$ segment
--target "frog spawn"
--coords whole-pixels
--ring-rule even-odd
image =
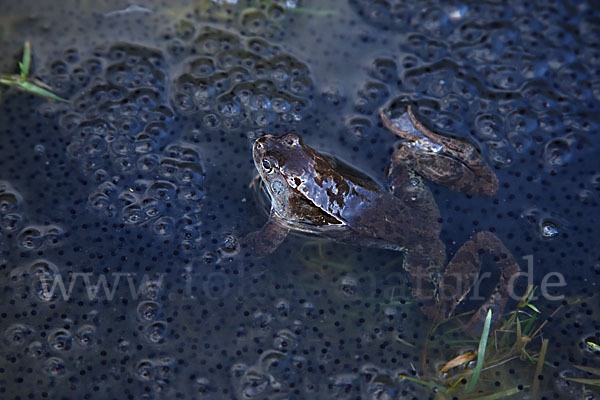
[[[64,237],[64,231],[60,226],[51,224],[38,225],[32,224],[28,224],[28,218],[23,209],[23,199],[21,194],[7,181],[0,181],[0,216],[2,223],[2,230],[11,235],[16,231],[16,236],[13,241],[16,242],[16,246],[23,251],[32,251],[61,245]]]
[[[61,126],[71,139],[67,149],[69,154],[87,178],[98,186],[87,197],[91,209],[117,219],[127,225],[149,225],[156,235],[163,238],[172,237],[178,227],[185,228],[179,242],[183,249],[191,249],[197,246],[198,234],[194,232],[200,223],[196,215],[205,192],[203,158],[195,144],[174,140],[173,123],[174,113],[167,105],[165,60],[161,52],[135,45],[116,44],[104,52],[98,51],[97,55],[105,70],[75,97],[73,109],[61,118]]]
[[[309,397],[319,394],[334,399],[350,399],[359,397],[366,399],[395,399],[399,391],[393,372],[368,364],[363,366],[358,374],[347,373],[330,376],[326,385],[321,387],[303,375],[312,363],[307,358],[300,356],[293,356],[274,350],[267,350],[259,358],[256,364],[250,366],[243,364],[235,364],[231,369],[231,374],[238,398],[245,399],[263,398],[267,396],[282,395],[289,395],[293,392],[297,395]]]
[[[26,251],[31,251],[53,246],[60,245],[65,233],[60,226],[52,225],[42,226],[28,225],[21,230],[17,235],[17,243],[20,248]]]
[[[93,348],[96,344],[96,325],[83,323],[73,326],[72,321],[64,320],[62,324],[46,323],[41,333],[39,326],[32,325],[33,321],[22,323],[15,323],[5,327],[2,332],[3,344],[8,351],[6,355],[10,360],[15,357],[16,351],[33,360],[33,366],[47,376],[58,379],[68,373],[66,358],[85,349]],[[9,216],[11,221],[19,221],[17,225],[3,225],[3,239],[8,238],[7,247],[19,251],[24,259],[31,258],[34,249],[39,254],[43,254],[43,250],[63,247],[66,234],[60,226],[48,224],[41,225],[31,224],[27,225],[30,219],[22,196],[9,182],[4,181],[0,183],[0,197],[2,201],[0,215],[4,221]],[[6,298],[13,306],[26,302],[32,302],[42,305],[51,304],[55,306],[61,302],[60,290],[52,290],[58,279],[62,278],[59,266],[45,258],[34,258],[28,262],[21,259],[19,263],[14,263],[14,250],[7,263],[12,266],[6,275],[6,284],[4,291],[13,295]],[[14,233],[20,225],[25,225],[15,236]]]
[[[149,176],[157,176],[159,179],[137,179],[133,181],[133,186],[119,192],[121,180],[117,177],[112,180],[100,184],[96,190],[89,196],[89,201],[92,208],[105,213],[109,217],[120,216],[122,221],[129,225],[151,225],[158,236],[167,237],[173,235],[176,222],[173,218],[167,215],[169,205],[173,202],[198,206],[198,204],[204,196],[204,190],[202,185],[204,172],[202,168],[201,157],[195,147],[187,144],[174,144],[166,147],[161,155],[151,154],[146,154],[138,158],[136,165],[138,172],[142,171]],[[117,209],[114,203],[121,203],[122,209]],[[182,219],[177,223],[184,224]]]
[[[187,53],[195,54],[183,60],[184,72],[177,77],[171,98],[176,110],[185,114],[202,114],[203,125],[207,128],[214,129],[221,127],[228,130],[232,130],[245,126],[263,127],[279,122],[296,122],[303,119],[309,104],[306,97],[311,89],[312,83],[307,66],[277,47],[257,38],[246,39],[231,33],[206,27],[199,31],[195,38],[184,44]]]
[[[3,260],[3,266],[8,265],[4,289],[7,308],[12,308],[28,322],[2,328],[4,343],[14,349],[5,355],[14,362],[24,354],[33,370],[41,372],[50,379],[61,379],[70,374],[79,375],[83,373],[75,367],[87,358],[87,354],[107,353],[107,340],[103,336],[101,350],[97,350],[97,333],[99,321],[96,310],[90,309],[78,315],[76,322],[66,317],[77,313],[67,310],[75,297],[81,307],[91,287],[70,286],[73,252],[79,251],[80,239],[78,235],[72,251],[68,247],[70,232],[65,232],[61,224],[36,223],[25,211],[35,209],[29,204],[25,204],[22,196],[10,182],[2,181],[0,185],[0,216],[3,222],[1,245],[6,247],[7,260]],[[68,113],[61,118],[61,125],[67,135],[72,134],[70,145],[72,162],[83,169],[82,175],[92,178],[106,179],[105,169],[85,169],[107,163],[109,172],[116,163],[115,170],[125,175],[99,185],[103,188],[110,187],[115,192],[129,173],[122,158],[131,154],[134,144],[140,154],[147,155],[152,148],[144,137],[137,143],[125,140],[117,142],[115,138],[138,127],[135,117],[128,119],[118,112],[119,124],[112,122],[117,128],[113,129],[109,117],[105,120],[94,115],[93,109],[84,115]],[[161,148],[160,154],[149,154],[154,163],[147,162],[147,157],[139,162],[140,170],[162,177],[161,185],[143,182],[147,186],[139,200],[149,208],[148,204],[156,205],[153,199],[192,202],[195,206],[203,196],[203,189],[197,190],[203,179],[202,161],[196,147],[185,143],[175,142]],[[188,207],[185,214],[176,213],[183,237],[194,243],[198,237],[195,209]],[[163,343],[168,326],[165,322],[154,320],[139,325],[148,343]],[[173,236],[174,223],[166,216],[148,212],[148,221],[157,235],[168,238]],[[145,297],[156,298],[158,282],[151,280],[138,288]],[[87,261],[74,267],[76,274],[90,274],[90,263],[93,269],[95,256],[93,251]],[[149,124],[145,132],[159,138],[155,125]],[[141,81],[151,82],[153,78],[143,68]],[[127,353],[128,341],[121,340],[118,351]],[[36,326],[37,315],[44,315],[44,325]],[[125,113],[136,113],[140,111],[129,104]],[[130,82],[122,81],[124,85],[133,86],[138,78],[131,78]],[[74,228],[86,230],[88,225],[84,222]],[[92,90],[94,95],[103,96],[102,89]],[[119,208],[109,208],[115,211],[114,217],[121,216]],[[88,92],[84,92],[79,98],[82,105]],[[48,317],[47,306],[55,317]],[[86,371],[92,371],[92,364],[88,363]],[[130,197],[121,197],[122,201],[130,201]],[[151,112],[140,118],[151,118]],[[76,386],[71,378],[71,391]],[[115,110],[114,103],[106,108]],[[64,380],[57,385],[63,389]],[[40,374],[37,382],[44,382]],[[175,189],[173,182],[182,187]]]
[[[366,68],[370,78],[356,95],[355,110],[372,118],[372,109],[383,104],[378,93],[389,92],[390,81],[396,80],[400,93],[422,93],[414,98],[397,98],[396,103],[418,102],[420,111],[430,118],[435,130],[456,135],[475,126],[475,134],[487,147],[490,158],[499,166],[511,165],[517,155],[526,153],[534,143],[546,142],[538,153],[549,171],[554,171],[572,161],[576,153],[587,146],[585,135],[595,123],[588,121],[582,122],[567,116],[560,121],[555,119],[557,110],[568,111],[575,102],[585,102],[584,107],[593,113],[597,106],[594,97],[583,82],[588,79],[590,71],[579,62],[575,67],[571,57],[563,56],[562,62],[547,63],[545,51],[541,52],[534,38],[531,47],[514,47],[520,33],[522,40],[531,35],[532,20],[525,25],[517,24],[513,30],[498,28],[497,34],[484,37],[488,42],[492,36],[498,41],[491,51],[477,52],[485,43],[478,42],[457,60],[449,57],[453,45],[481,38],[470,27],[482,23],[479,17],[476,22],[470,18],[471,6],[415,7],[400,1],[385,3],[356,0],[351,2],[362,17],[405,32],[406,38],[400,46],[406,55],[399,62],[392,57],[382,56],[375,58]],[[433,36],[449,36],[448,43],[411,32],[410,26],[428,31],[428,25],[423,25],[423,13],[428,13],[438,23],[447,27],[428,32]],[[501,20],[527,12],[527,7],[517,6],[502,11]],[[547,38],[551,45],[561,46],[567,36],[562,29],[560,37],[550,34]],[[489,16],[500,12],[495,5],[486,5],[476,11]],[[556,21],[542,21],[537,30],[556,31]],[[555,76],[561,83],[553,88],[547,86],[542,80]],[[375,91],[366,89],[377,87],[378,81],[384,84]],[[354,116],[353,121],[359,125],[365,125]]]
[[[282,0],[274,0],[267,3],[253,0],[244,0],[240,1],[213,1],[202,4],[195,8],[187,15],[187,19],[180,20],[175,25],[164,30],[162,36],[171,40],[171,48],[175,51],[183,47],[182,42],[192,37],[197,30],[197,26],[208,23],[212,23],[216,21],[228,23],[238,32],[244,35],[261,37],[270,40],[282,39],[286,34],[284,24],[289,22],[288,10],[292,11],[300,5],[298,1]]]
[[[7,181],[0,181],[0,214],[2,230],[6,232],[12,232],[20,228],[23,224],[23,215],[21,214],[23,201],[21,194]]]
[[[64,245],[65,232],[61,226],[53,224],[29,224],[30,218],[26,212],[22,195],[9,182],[0,181],[0,217],[5,223],[1,230],[8,235],[2,238],[9,254],[8,248],[14,251],[18,250],[27,254],[31,254],[35,251],[45,250]],[[24,300],[32,293],[35,299],[44,302],[52,301],[56,299],[48,289],[52,284],[59,273],[59,268],[51,261],[45,258],[35,258],[31,261],[22,263],[11,268],[7,275],[13,295],[13,299]]]

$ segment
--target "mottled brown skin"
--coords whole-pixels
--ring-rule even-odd
[[[394,152],[388,172],[389,191],[381,189],[371,178],[332,158],[321,154],[306,145],[298,134],[291,132],[280,137],[264,136],[256,140],[253,150],[254,162],[272,200],[271,216],[268,223],[259,231],[246,236],[242,242],[258,257],[274,252],[291,229],[316,234],[341,242],[376,247],[405,252],[404,267],[410,278],[413,295],[426,315],[438,322],[447,319],[470,290],[477,278],[484,253],[490,254],[501,270],[500,279],[493,293],[471,320],[470,329],[485,316],[487,309],[491,307],[496,318],[501,314],[508,297],[507,284],[511,276],[519,271],[519,266],[500,240],[492,232],[479,232],[459,249],[451,261],[447,263],[445,247],[439,238],[441,227],[439,210],[429,189],[421,177],[425,177],[452,189],[474,195],[493,195],[497,190],[498,182],[493,172],[472,145],[433,133],[418,122],[410,107],[398,120],[389,120],[382,110],[381,117],[386,127],[405,140]]]

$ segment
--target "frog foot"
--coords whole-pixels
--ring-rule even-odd
[[[271,214],[269,221],[259,230],[248,234],[241,238],[240,244],[246,255],[252,258],[262,258],[274,252],[277,248],[285,239],[289,233],[290,229]]]
[[[389,120],[385,109],[380,109],[380,116],[386,128],[405,140],[394,153],[392,159],[392,166],[401,164],[407,165],[420,175],[434,182],[445,186],[451,189],[473,195],[481,195],[490,196],[495,194],[498,188],[498,181],[492,169],[486,164],[478,150],[472,145],[466,142],[434,133],[417,120],[409,104],[406,112],[397,118]]]
[[[492,309],[494,325],[499,322],[510,293],[510,287],[514,282],[514,276],[519,273],[520,267],[510,252],[496,235],[488,231],[482,231],[477,233],[460,248],[449,263],[443,273],[443,277],[439,286],[440,298],[440,313],[436,316],[438,320],[449,318],[453,313],[455,308],[466,296],[471,290],[476,281],[475,279],[479,276],[484,254],[489,254],[496,265],[500,270],[500,275],[497,284],[488,299],[474,314],[463,331],[480,334],[488,309]]]

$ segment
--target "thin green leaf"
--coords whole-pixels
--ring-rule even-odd
[[[14,86],[19,84],[20,82],[20,76],[14,75],[4,75],[0,76],[0,83],[3,84],[10,86]]]
[[[519,352],[523,349],[525,344],[524,344],[520,321],[518,317],[516,319],[516,340],[517,348]]]
[[[528,286],[525,293],[519,302],[517,306],[517,310],[524,308],[531,300],[533,296],[533,293],[535,289],[533,285],[528,285]]]
[[[47,85],[35,79],[32,81],[27,80],[27,78],[31,64],[31,47],[29,41],[26,41],[24,45],[23,52],[22,61],[18,63],[21,73],[20,75],[12,74],[4,74],[0,75],[0,84],[3,84],[11,86],[15,86],[20,89],[29,93],[49,99],[65,102],[69,102],[70,101],[52,93]],[[47,89],[41,86],[48,87]]]
[[[532,362],[536,362],[537,359],[533,358],[525,349],[522,349],[522,353],[525,354],[528,359]]]
[[[404,339],[397,337],[396,340],[401,343],[409,347],[413,348],[417,347],[416,346],[409,342]]]
[[[538,378],[542,373],[542,371],[547,350],[549,339],[543,339],[542,345],[540,353],[537,362],[536,369],[533,380],[532,393],[534,399],[539,399],[540,381]]]
[[[517,388],[516,387],[514,388],[508,389],[504,391],[491,394],[480,397],[473,398],[470,400],[492,400],[503,399],[518,393],[522,391]]]
[[[443,386],[430,382],[425,381],[403,374],[398,374],[397,377],[418,383],[433,390],[437,390],[441,392],[446,392],[446,388]]]
[[[487,313],[483,329],[478,348],[477,361],[473,374],[468,384],[466,389],[466,393],[470,393],[474,388],[478,380],[483,366],[489,333],[490,331],[492,316],[492,311],[490,307]]]
[[[541,313],[538,308],[533,305],[534,304],[528,303],[527,306],[537,313]]]
[[[521,309],[525,307],[530,300],[534,289],[533,285],[528,285],[528,286],[523,296],[520,300],[515,310],[512,314],[510,318],[504,323],[501,329],[504,330],[508,330],[512,325],[517,314]],[[508,339],[509,335],[505,335],[504,339],[506,344],[508,344]]]
[[[544,365],[548,367],[553,369],[557,368],[556,366],[551,363],[547,361],[544,361]]]
[[[575,378],[566,378],[569,380],[584,384],[596,386],[600,386],[600,379],[595,379]]]
[[[534,316],[530,318],[529,319],[527,323],[527,324],[523,330],[523,334],[529,336],[533,328],[533,326],[535,322],[537,319],[537,314],[534,314]]]
[[[591,341],[592,340],[589,340],[585,342],[586,344],[587,345],[593,349],[593,350],[600,351],[600,345]]]
[[[36,78],[32,79],[34,80],[29,80],[30,82],[39,87],[46,89],[46,90],[51,91],[52,89],[52,87],[51,87],[42,81]]]
[[[27,77],[30,69],[31,63],[31,49],[30,42],[26,41],[24,45],[23,51],[22,62],[19,62],[19,67],[21,71],[21,77],[24,81]]]
[[[534,286],[530,292],[527,297],[527,302],[529,302],[533,299],[535,291],[537,290],[538,286]]]
[[[18,85],[21,89],[30,93],[43,97],[54,100],[65,102],[69,102],[69,100],[65,99],[54,94],[47,90],[35,85],[27,80],[23,82],[19,82]]]
[[[588,366],[573,365],[573,367],[592,374],[599,375],[600,375],[600,368],[586,367]]]

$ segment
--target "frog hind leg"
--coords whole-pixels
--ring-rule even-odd
[[[445,319],[440,306],[439,287],[442,279],[441,268],[445,265],[446,259],[445,245],[437,238],[415,238],[415,241],[407,247],[406,253],[404,259],[404,268],[408,275],[412,296],[424,314],[435,321],[441,321]]]
[[[410,219],[415,222],[411,224],[411,232],[418,236],[422,236],[424,241],[436,240],[441,230],[441,220],[439,210],[432,194],[429,188],[421,176],[415,173],[411,168],[411,164],[412,152],[401,147],[394,153],[394,158],[387,171],[387,175],[388,185],[392,194],[406,206],[406,213],[410,213]]]
[[[390,120],[383,109],[380,110],[380,115],[386,127],[398,136],[407,139],[395,152],[392,158],[392,164],[400,162],[408,163],[409,167],[425,178],[454,190],[471,195],[479,195],[490,196],[496,194],[498,187],[498,181],[493,171],[487,164],[474,146],[466,142],[434,133],[417,120],[409,104],[406,113],[397,119]]]
[[[446,264],[446,257],[445,246],[438,238],[441,228],[441,221],[439,212],[436,202],[427,185],[410,167],[410,162],[403,162],[409,160],[413,153],[409,152],[396,151],[395,158],[388,169],[388,184],[395,198],[405,206],[402,213],[410,216],[406,223],[410,225],[408,230],[410,234],[401,240],[406,250],[403,262],[403,266],[408,276],[413,297],[425,315],[434,320],[441,320],[438,291],[442,269]],[[396,214],[394,207],[383,207],[384,210],[390,210]],[[408,159],[402,159],[403,155]]]
[[[259,258],[264,257],[274,252],[285,239],[288,234],[290,229],[282,223],[272,214],[268,222],[259,230],[248,234],[241,239],[241,246],[245,251],[246,254],[252,257]]]
[[[475,313],[464,329],[467,332],[480,333],[482,324],[486,317],[487,309],[492,309],[494,322],[498,322],[509,296],[509,285],[512,281],[511,277],[520,271],[520,267],[512,255],[496,235],[488,231],[481,231],[474,235],[471,239],[464,243],[451,260],[444,271],[442,281],[440,285],[440,303],[441,317],[449,318],[458,304],[463,300],[474,284],[479,274],[484,254],[488,253],[500,269],[500,277],[492,293],[488,299]]]

